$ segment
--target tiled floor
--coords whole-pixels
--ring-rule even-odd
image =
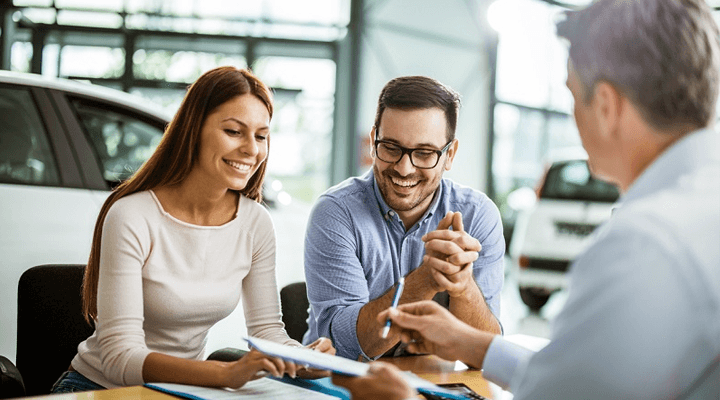
[[[306,222],[310,207],[302,204],[290,204],[271,211],[277,235],[277,260],[278,264],[277,275],[279,288],[296,281],[304,281],[304,275],[302,262],[304,234]],[[564,291],[554,294],[540,313],[531,313],[521,300],[518,292],[517,283],[510,272],[506,277],[501,302],[501,320],[506,334],[522,334],[543,337],[549,337],[550,327],[549,321],[560,311],[567,295]],[[246,334],[244,317],[240,306],[232,315],[219,323],[211,330],[207,347],[209,351],[224,347],[232,347],[247,348],[242,338]]]

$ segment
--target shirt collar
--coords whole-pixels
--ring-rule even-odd
[[[385,201],[380,191],[376,180],[374,176],[374,169],[370,169],[370,174],[372,178],[374,194],[378,204],[380,213],[383,219],[389,221],[394,218],[398,221],[402,222],[396,212],[389,207]],[[436,211],[443,193],[443,182],[442,179],[436,191],[435,191],[433,200],[424,214],[414,226],[423,223],[429,219]]]
[[[677,141],[656,158],[639,176],[621,199],[622,204],[645,196],[666,187],[669,182],[674,182],[684,175],[700,166],[713,162],[718,163],[720,159],[718,152],[720,144],[720,134],[711,128],[707,128],[686,135]]]

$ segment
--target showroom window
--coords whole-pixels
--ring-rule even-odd
[[[514,190],[523,187],[535,188],[552,159],[561,153],[583,154],[581,143],[572,115],[572,97],[565,85],[566,80],[567,46],[556,37],[554,22],[566,8],[534,0],[497,0],[488,11],[489,22],[498,32],[498,44],[496,90],[496,103],[494,111],[494,137],[492,175],[494,198],[506,219],[512,220],[514,210],[508,209],[507,196]]]

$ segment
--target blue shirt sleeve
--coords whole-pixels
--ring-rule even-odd
[[[499,210],[487,196],[483,196],[483,200],[480,206],[475,208],[476,211],[463,216],[465,228],[469,235],[475,238],[481,243],[482,247],[478,257],[473,266],[473,272],[475,279],[483,294],[490,311],[494,314],[500,324],[500,302],[501,294],[504,281],[504,264],[505,244],[502,225]]]
[[[356,327],[359,311],[369,300],[368,286],[361,263],[357,255],[357,246],[349,211],[331,198],[323,196],[318,201],[311,212],[306,233],[304,259],[309,301],[311,305],[309,325],[312,340],[317,336],[324,336],[330,338],[336,348],[338,356],[354,359],[363,354],[357,338]]]

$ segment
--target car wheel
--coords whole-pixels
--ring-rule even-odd
[[[552,293],[546,289],[538,287],[520,287],[519,290],[522,301],[529,307],[531,311],[538,312],[547,302],[549,298]]]

